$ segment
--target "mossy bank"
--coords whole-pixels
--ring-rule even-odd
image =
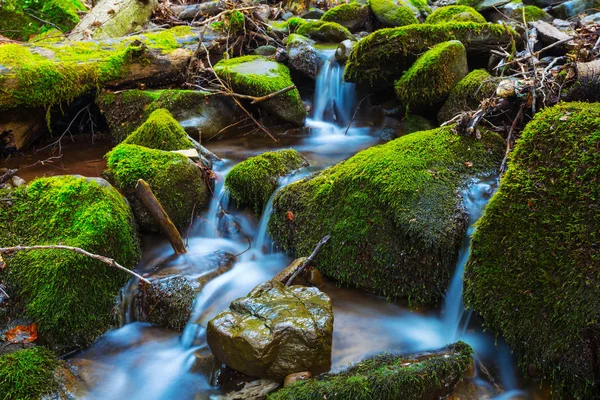
[[[43,347],[33,347],[35,348],[20,350],[6,355],[0,356],[0,400],[31,400],[43,398],[52,394],[59,389],[59,383],[57,379],[57,370],[61,363],[52,352]]]

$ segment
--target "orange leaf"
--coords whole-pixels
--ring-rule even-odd
[[[20,325],[16,326],[5,333],[5,340],[12,343],[30,343],[35,341],[38,337],[37,324],[31,324],[33,325],[26,326]]]
[[[294,219],[294,214],[290,211],[288,211],[286,215],[286,219],[289,221],[293,221]]]

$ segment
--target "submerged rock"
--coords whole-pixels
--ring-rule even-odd
[[[472,361],[471,355],[473,351],[470,346],[462,342],[457,342],[433,353],[411,356],[379,355],[363,361],[344,372],[336,374],[326,374],[313,379],[299,381],[268,396],[268,400],[293,400],[297,399],[310,400],[324,399],[333,400],[359,399],[372,400],[425,399],[436,399],[443,398],[451,393],[456,384],[460,382]]]
[[[308,162],[296,150],[290,149],[268,152],[250,158],[236,165],[228,174],[225,181],[225,185],[230,192],[231,196],[239,207],[251,207],[256,214],[260,215],[269,199],[279,185],[278,179],[300,168],[308,165]]]
[[[369,7],[366,5],[362,5],[357,2],[353,2],[351,3],[345,3],[332,8],[325,13],[321,18],[322,21],[338,23],[352,32],[356,32],[362,29],[369,18]]]
[[[215,65],[214,70],[217,75],[230,83],[235,92],[256,97],[265,96],[294,85],[291,79],[288,68],[282,64],[260,56],[244,56],[221,61]],[[279,119],[297,125],[302,125],[307,113],[297,89],[294,89],[268,100],[260,102],[259,106]]]
[[[294,70],[303,74],[312,79],[316,78],[318,67],[318,55],[314,47],[315,42],[307,37],[297,34],[290,34],[287,43],[288,63],[289,67]]]
[[[338,43],[347,39],[354,40],[354,37],[347,28],[337,23],[320,20],[318,21],[312,21],[301,24],[296,31],[297,34],[303,35],[320,42],[325,42]]]
[[[156,109],[148,118],[144,123],[122,142],[126,144],[133,144],[159,150],[172,151],[194,148],[194,144],[189,140],[185,131],[173,117],[167,109]]]
[[[467,304],[484,318],[485,325],[504,337],[524,367],[532,363],[552,382],[555,390],[566,398],[584,399],[595,398],[600,392],[600,359],[600,277],[597,272],[600,261],[598,246],[600,227],[600,151],[600,105],[596,103],[561,103],[538,113],[526,127],[512,152],[509,167],[477,226],[472,243],[472,252],[465,274],[465,297]]]
[[[180,230],[187,226],[194,210],[201,211],[208,201],[207,189],[200,168],[186,157],[176,153],[151,149],[140,146],[128,144],[120,144],[107,154],[107,168],[106,175],[124,194],[130,202],[137,222],[141,230],[147,232],[159,232],[160,228],[137,196],[135,189],[138,180],[142,179],[147,182],[173,222]]]
[[[493,97],[496,91],[500,78],[493,78],[485,69],[478,69],[471,72],[466,76],[450,91],[450,95],[440,110],[437,116],[438,123],[442,123],[451,119],[456,115],[462,112],[477,110],[481,101],[487,98]]]
[[[468,6],[451,5],[442,7],[437,9],[427,17],[425,23],[434,24],[453,22],[466,22],[487,23],[485,18],[473,8]]]
[[[408,298],[412,303],[435,303],[446,288],[456,263],[459,248],[467,227],[467,216],[458,190],[471,179],[497,170],[504,155],[504,142],[496,133],[484,132],[481,141],[454,134],[451,126],[410,134],[376,147],[361,151],[353,157],[313,176],[284,187],[275,196],[273,213],[269,222],[269,231],[275,241],[293,255],[310,254],[317,242],[327,234],[331,234],[331,240],[320,250],[318,268],[324,275],[337,280],[340,284],[364,289],[384,296]]]
[[[254,288],[248,296],[233,301],[227,310],[219,314],[209,322],[207,329],[207,340],[212,351],[219,360],[232,368],[249,376],[267,378],[282,381],[288,375],[295,372],[308,371],[319,373],[329,370],[331,353],[333,322],[333,313],[330,299],[317,289],[298,286],[287,287],[276,281],[269,281]]]
[[[36,179],[28,185],[8,191],[2,191],[1,197],[15,199],[11,202],[0,202],[1,247],[20,245],[54,245],[59,244],[80,247],[90,252],[112,258],[122,265],[132,269],[139,259],[139,245],[131,211],[123,196],[106,182],[102,185],[95,180],[69,176]],[[39,334],[53,347],[61,349],[87,346],[113,323],[111,313],[115,298],[123,284],[129,279],[129,275],[96,260],[65,250],[37,250],[17,252],[5,258],[6,268],[0,272],[11,293],[23,303],[26,315],[38,324]]]
[[[467,56],[465,48],[461,42],[455,40],[438,44],[420,56],[395,84],[395,90],[399,101],[411,111],[422,111],[436,106],[442,103],[448,96],[453,87],[468,74]]]

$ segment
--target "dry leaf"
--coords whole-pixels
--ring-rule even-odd
[[[16,343],[21,344],[34,342],[38,337],[37,324],[33,324],[27,326],[19,325],[9,330],[5,334],[5,340],[12,343]]]
[[[288,211],[286,215],[286,219],[289,221],[293,221],[294,219],[294,214],[290,211]]]

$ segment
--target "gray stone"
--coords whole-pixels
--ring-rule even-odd
[[[529,25],[533,28],[537,29],[538,33],[538,37],[543,44],[547,46],[555,43],[561,41],[566,40],[572,37],[566,33],[560,30],[549,23],[540,20],[536,21],[529,22]],[[574,42],[567,42],[559,46],[566,50],[571,50],[574,46]]]
[[[287,11],[282,15],[282,19],[285,21],[286,21],[295,16],[293,12]]]
[[[592,10],[600,8],[600,0],[571,0],[552,7],[550,13],[556,17],[562,19],[568,19],[577,15],[582,14],[586,12],[586,10]]]
[[[350,53],[350,52],[356,43],[355,41],[349,40],[343,40],[338,46],[336,50],[335,55],[336,59],[341,63],[345,63],[347,60]]]
[[[270,56],[274,55],[277,51],[277,47],[269,45],[264,45],[266,46],[261,46],[257,48],[254,50],[254,54],[264,56]]]
[[[288,63],[290,68],[312,79],[316,78],[318,66],[318,55],[314,47],[315,42],[313,40],[297,34],[292,34],[288,39],[287,45]]]
[[[317,20],[322,18],[321,17],[326,13],[323,10],[314,8],[312,9],[311,9],[306,13],[302,15],[302,18],[305,19],[313,19]]]

